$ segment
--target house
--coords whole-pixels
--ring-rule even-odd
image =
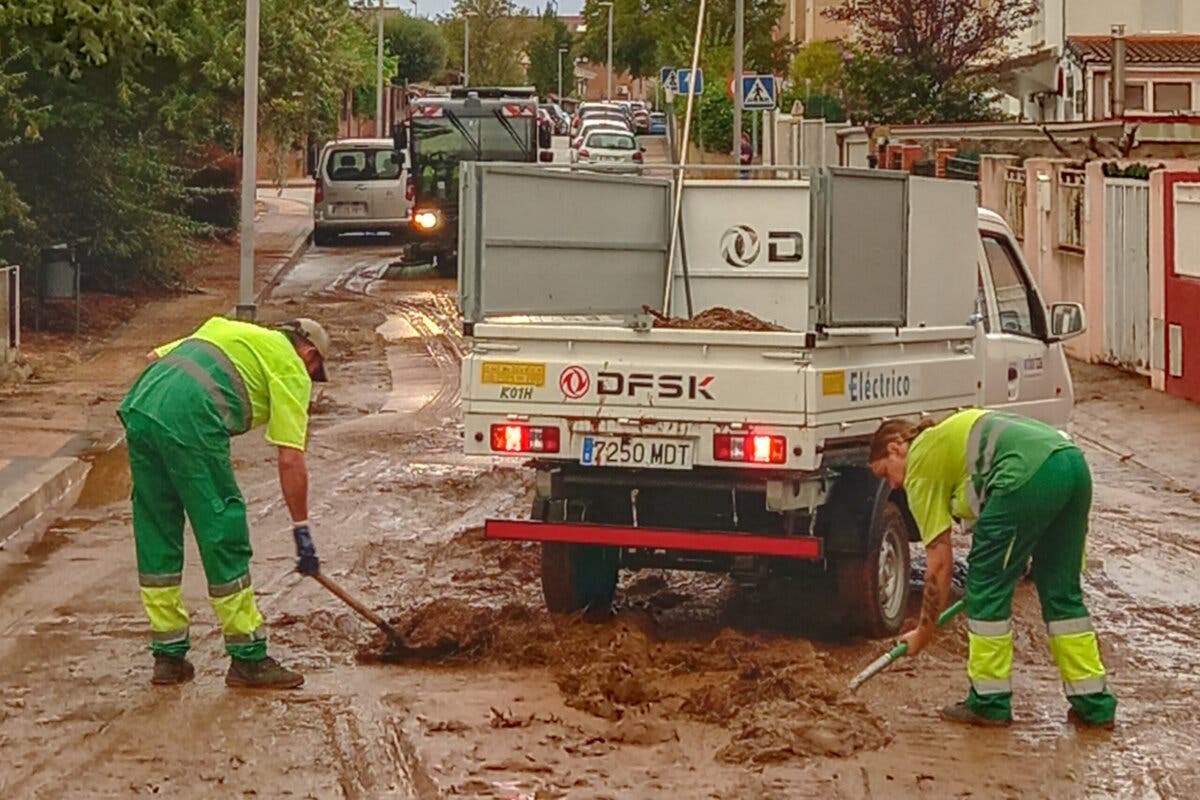
[[[1071,38],[1109,37],[1114,25],[1123,25],[1127,36],[1139,37],[1145,34],[1183,34],[1200,31],[1200,3],[1193,0],[1048,0],[1041,4],[1034,24],[1008,44],[1012,56],[995,71],[999,88],[1012,98],[1006,109],[1021,119],[1035,122],[1080,121],[1096,118],[1089,113],[1090,98],[1080,107],[1080,97],[1095,98],[1095,87],[1081,87],[1084,71],[1067,49]]]
[[[1200,34],[1140,34],[1122,37],[1118,32],[1118,36],[1068,36],[1066,52],[1059,66],[1064,98],[1070,113],[1069,120],[1096,120],[1127,116],[1173,116],[1188,115],[1200,109]],[[1115,106],[1111,94],[1114,66],[1114,50],[1124,38],[1124,91]]]
[[[828,19],[825,15],[826,11],[841,4],[841,0],[783,0],[781,17],[778,26],[778,34],[780,38],[786,38],[797,44],[804,44],[809,42],[849,38],[850,28],[847,24]]]

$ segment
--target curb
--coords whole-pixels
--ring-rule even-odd
[[[90,469],[88,462],[73,457],[51,457],[43,459],[29,459],[31,466],[14,482],[6,486],[0,494],[0,508],[7,509],[0,518],[0,551],[11,541],[34,527],[46,517],[59,515],[63,511],[73,505],[83,487],[83,483]]]
[[[275,264],[262,288],[255,293],[255,305],[261,305],[273,290],[286,275],[301,259],[307,250],[311,241],[312,235],[311,229],[305,236],[297,240],[284,258]]]

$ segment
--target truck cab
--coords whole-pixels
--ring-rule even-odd
[[[536,495],[529,519],[488,520],[488,537],[542,542],[544,595],[550,611],[563,612],[612,603],[619,571],[651,567],[728,572],[742,584],[767,588],[840,631],[883,637],[897,632],[908,607],[909,542],[919,538],[904,498],[872,475],[866,462],[868,440],[884,418],[942,417],[971,406],[1006,408],[1063,426],[1074,397],[1061,341],[1084,330],[1083,310],[1073,303],[1046,307],[1007,226],[992,213],[977,211],[970,185],[867,170],[820,170],[808,180],[694,181],[548,171],[505,165],[473,165],[463,179],[460,302],[473,345],[463,361],[464,448],[469,455],[523,458],[536,470]],[[761,325],[693,329],[680,320],[720,308],[748,312]],[[682,190],[680,224],[673,225],[675,192]],[[646,308],[680,323],[664,328]]]

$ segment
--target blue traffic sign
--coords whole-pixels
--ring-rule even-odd
[[[677,70],[673,67],[662,67],[660,70],[660,84],[665,85],[675,74]]]
[[[702,94],[704,86],[703,79],[703,69],[697,69],[693,78],[692,70],[688,69],[679,69],[677,73],[678,92],[685,95],[690,93],[697,95]]]
[[[665,67],[660,70],[660,85],[665,91],[674,93],[678,91],[677,76],[677,70],[673,67]]]
[[[776,89],[774,75],[744,75],[741,82],[742,100],[742,107],[747,110],[764,109],[772,109],[776,107]]]

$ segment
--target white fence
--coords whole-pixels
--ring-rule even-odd
[[[14,359],[19,348],[20,338],[20,290],[19,267],[15,266],[0,267],[0,363],[7,363]]]

